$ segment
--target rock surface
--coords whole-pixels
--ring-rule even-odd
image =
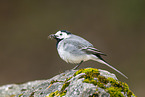
[[[0,97],[56,97],[58,96],[63,97],[61,96],[68,97],[136,97],[129,89],[128,85],[118,80],[115,75],[107,71],[98,69],[91,68],[87,68],[85,69],[75,70],[65,71],[65,72],[55,76],[53,78],[46,80],[41,80],[33,81],[21,84],[15,84],[5,85],[0,87]]]

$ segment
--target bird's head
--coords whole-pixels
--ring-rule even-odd
[[[58,40],[62,40],[70,37],[71,35],[71,33],[70,32],[65,30],[61,30],[61,31],[56,32],[56,34],[52,34],[48,36],[49,38]]]

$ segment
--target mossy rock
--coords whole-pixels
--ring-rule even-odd
[[[91,68],[84,68],[86,69],[74,70],[69,70],[65,72],[55,76],[53,78],[46,80],[42,80],[29,82],[22,84],[19,85],[15,84],[9,85],[5,85],[1,87],[0,88],[0,97],[57,97],[101,97],[103,96],[108,97],[136,97],[133,93],[129,88],[127,84],[118,80],[115,75],[107,71],[99,69]]]

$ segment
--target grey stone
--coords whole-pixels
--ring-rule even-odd
[[[81,73],[74,76],[74,73],[78,71],[79,70],[68,70],[63,73],[57,75],[50,79],[46,80],[41,80],[33,81],[21,84],[15,84],[5,85],[0,87],[0,97],[53,97],[60,96],[64,95],[64,97],[87,97],[91,96],[96,97],[110,97],[111,94],[108,92],[106,88],[102,88],[98,86],[100,85],[96,85],[90,82],[91,83],[84,82],[85,78],[81,77],[86,75],[86,73]],[[110,78],[110,77],[118,81],[118,80],[115,75],[105,70],[98,69],[99,73],[100,76],[104,76],[105,79]],[[107,88],[112,86],[111,83],[108,82],[107,84],[104,84]],[[93,79],[97,82],[99,82],[98,78],[97,77]],[[127,95],[124,91],[122,94],[127,97]],[[131,96],[133,97],[136,96],[132,94]],[[54,94],[54,95],[51,94],[55,93]],[[95,95],[97,96],[92,96]]]

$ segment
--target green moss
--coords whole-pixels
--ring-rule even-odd
[[[90,97],[99,97],[98,93],[95,93],[89,96]]]
[[[107,87],[103,84],[105,83],[97,82],[97,86],[104,89]]]
[[[68,77],[70,78],[66,78],[65,82],[69,81],[72,77]]]
[[[21,91],[26,91],[28,89],[21,89]]]
[[[110,97],[124,97],[124,96],[121,92],[121,88],[115,87],[111,87],[107,88],[107,90],[110,95]]]
[[[84,78],[83,82],[88,83],[95,85],[96,85],[101,88],[105,89],[105,91],[109,93],[111,97],[124,97],[124,95],[120,92],[124,92],[125,95],[126,93],[128,97],[130,97],[132,95],[136,96],[131,92],[131,91],[126,83],[116,80],[110,77],[108,78],[103,77],[105,76],[100,76],[99,70],[97,69],[92,68],[88,68],[84,69],[81,69],[77,71],[74,75],[75,76],[81,73],[86,73],[79,78]],[[106,86],[108,85],[106,84],[111,83],[111,87]]]
[[[61,89],[61,91],[65,91],[63,90],[67,89],[65,88],[69,86],[70,82],[65,82],[67,83],[64,83]]]
[[[83,82],[85,83],[89,83],[94,85],[103,89],[110,94],[110,97],[123,97],[125,96],[121,93],[124,92],[125,95],[126,93],[128,97],[132,96],[131,95],[135,96],[131,91],[126,83],[116,80],[110,77],[108,78],[103,77],[105,76],[101,76],[99,70],[94,68],[87,68],[85,69],[81,69],[75,72],[73,76],[75,77],[77,75],[81,73],[85,73],[83,75],[79,77],[79,79],[82,78],[84,78]],[[69,86],[70,82],[67,82],[73,77],[70,77],[68,78],[64,81],[51,81],[51,85],[52,84],[56,82],[64,82],[64,83],[60,91],[58,91],[58,90],[49,94],[50,95],[46,97],[50,97],[61,96],[59,97],[65,96],[67,91],[66,88]],[[96,93],[95,93],[89,97],[94,97],[98,96],[98,92],[97,94],[98,89],[96,89]],[[110,85],[112,86],[108,86],[108,83],[112,84]]]
[[[52,84],[58,82],[62,82],[64,81],[53,80],[49,83]]]
[[[96,76],[100,74],[98,70],[99,69],[91,68],[87,68],[85,69],[81,69],[77,71],[74,75],[75,76],[81,73],[90,74],[88,73],[93,74],[95,74],[92,76],[94,76],[98,77]]]
[[[85,78],[83,82],[87,83],[91,83],[92,84],[97,85],[97,81],[93,79],[95,78],[99,77],[97,76],[101,74],[99,73],[98,69],[91,68],[87,68],[85,69],[81,69],[77,71],[74,75],[75,76],[81,73],[85,73],[86,74],[79,77],[80,78]]]
[[[45,97],[58,97],[59,96],[60,97],[65,96],[67,91],[62,92],[64,93],[59,93],[61,92],[57,90],[56,91],[49,94],[50,95]]]
[[[10,95],[10,97],[16,97],[16,95]]]
[[[127,92],[127,96],[130,97],[132,95],[134,95],[135,96],[131,90],[129,90],[129,86],[125,83],[114,79],[112,78],[108,78],[109,82],[111,83],[112,87],[110,87],[110,89],[107,88],[109,94],[111,91],[115,91],[113,92],[115,93],[124,92],[126,94]],[[114,90],[113,89],[114,87]],[[113,90],[111,90],[111,89],[112,89]]]
[[[77,71],[74,75],[75,76],[81,73],[85,73],[85,75],[83,75],[79,78],[85,78],[83,81],[83,82],[88,83],[95,85],[98,85],[96,86],[103,88],[103,89],[107,88],[103,85],[105,84],[109,81],[104,79],[106,79],[106,78],[102,76],[100,76],[100,74],[98,70],[99,69],[90,68],[86,68],[88,69],[81,69]]]
[[[60,93],[60,97],[65,96],[67,92],[67,90],[64,91]]]
[[[30,96],[28,97],[34,97],[34,93],[36,92],[32,92]]]
[[[97,82],[95,80],[85,79],[82,81],[86,83],[90,83],[96,85],[97,85]]]
[[[62,87],[60,91],[56,90],[56,91],[49,94],[50,95],[45,97],[53,97],[60,96],[61,97],[66,95],[67,90],[64,90],[69,86],[70,82],[65,82]]]
[[[49,94],[50,95],[45,97],[53,97],[58,95],[59,93],[59,91],[57,89],[56,91]]]
[[[24,94],[21,94],[17,97],[20,97]]]
[[[45,93],[41,92],[40,95],[44,94]]]
[[[98,79],[101,83],[107,84],[109,82],[108,78],[107,80],[104,76],[100,76],[99,74]]]

